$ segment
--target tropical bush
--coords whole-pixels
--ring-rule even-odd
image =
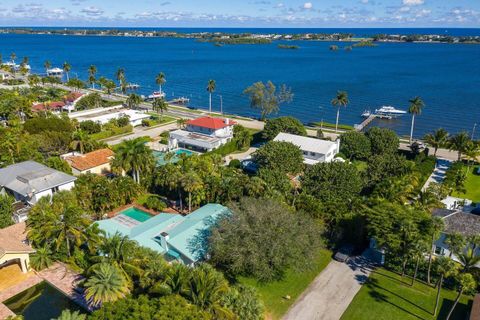
[[[289,142],[284,142],[270,141],[260,148],[253,154],[253,158],[261,168],[271,169],[286,173],[296,174],[302,171],[304,166],[303,161],[303,155],[301,149]]]
[[[267,140],[272,140],[281,132],[293,134],[297,135],[306,136],[307,132],[305,128],[301,122],[297,119],[290,116],[282,117],[267,120],[262,134],[263,138]]]
[[[162,211],[166,208],[166,205],[164,201],[157,196],[151,195],[149,195],[144,204],[144,205],[146,208],[161,212]]]

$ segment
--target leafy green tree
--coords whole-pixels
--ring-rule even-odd
[[[303,161],[303,155],[301,149],[290,142],[270,141],[261,147],[253,154],[253,158],[261,168],[272,169],[285,173],[297,174],[302,171],[304,166]]]
[[[449,248],[450,253],[449,254],[449,258],[452,258],[453,254],[459,255],[465,248],[466,246],[466,241],[462,234],[458,233],[451,233],[446,235],[445,243]]]
[[[369,185],[374,185],[378,183],[383,181],[387,181],[386,178],[400,177],[412,171],[408,163],[404,156],[394,153],[389,153],[381,155],[375,155],[369,158],[366,174]]]
[[[61,315],[57,318],[54,320],[86,320],[87,318],[86,314],[82,314],[78,311],[72,311],[68,309],[62,311]]]
[[[371,154],[371,143],[369,139],[363,133],[355,131],[350,131],[343,133],[340,137],[341,141],[340,146],[340,152],[342,153],[350,160],[356,159],[357,160],[364,160],[368,158]]]
[[[210,261],[230,275],[241,275],[252,276],[262,281],[269,281],[282,278],[287,269],[293,267],[301,268],[309,265],[321,246],[321,237],[322,229],[318,223],[309,217],[299,212],[294,213],[275,200],[244,198],[237,203],[229,204],[233,214],[222,218],[213,228],[209,240]],[[282,239],[281,243],[277,239]]]
[[[455,308],[464,292],[471,293],[469,294],[474,293],[477,286],[477,284],[474,278],[471,274],[467,273],[464,273],[457,276],[458,288],[458,293],[453,305],[448,314],[446,320],[449,320],[451,317]]]
[[[85,83],[81,80],[77,78],[71,78],[73,79],[69,79],[66,84],[67,86],[75,88],[76,91],[80,91],[78,90],[85,88]]]
[[[192,194],[193,194],[201,190],[202,190],[203,186],[202,181],[198,174],[192,171],[191,171],[187,173],[181,178],[181,183],[183,188],[188,194],[188,207],[190,213],[192,209]]]
[[[34,268],[35,270],[40,271],[49,267],[53,264],[52,256],[53,254],[51,250],[47,247],[39,247],[41,248],[37,248],[35,253],[31,255],[30,260],[30,266]]]
[[[126,100],[126,104],[128,108],[133,109],[137,107],[141,104],[142,100],[140,96],[137,94],[130,94]]]
[[[162,87],[166,82],[166,78],[164,73],[162,72],[161,72],[156,76],[155,81],[156,83],[159,87],[159,92],[162,93]]]
[[[216,84],[215,80],[209,80],[207,86],[207,90],[209,93],[209,112],[212,112],[212,94],[216,89]]]
[[[265,84],[262,82],[257,82],[252,85],[243,91],[244,94],[249,96],[250,100],[250,104],[252,108],[261,110],[261,119],[265,120],[267,116],[273,113],[278,113],[280,105],[283,103],[288,103],[292,101],[293,95],[290,89],[285,86],[287,85],[282,85],[278,91],[275,85],[270,81]]]
[[[253,138],[252,135],[249,130],[244,127],[240,125],[235,125],[233,131],[233,136],[239,150],[245,149],[245,148],[249,147],[251,142]]]
[[[338,91],[336,96],[331,102],[332,106],[336,107],[337,109],[336,121],[335,132],[338,132],[338,127],[340,111],[340,106],[346,107],[347,106],[349,102],[348,93],[344,91]]]
[[[133,178],[135,182],[140,183],[141,174],[151,172],[155,162],[151,149],[146,146],[144,140],[140,138],[136,138],[138,139],[126,140],[119,145],[115,153],[115,157],[113,161],[112,166],[125,171],[126,172],[131,172]]]
[[[414,125],[415,117],[416,115],[420,115],[422,110],[425,106],[425,104],[421,98],[417,96],[410,100],[409,101],[410,105],[408,111],[412,116],[411,128],[410,137],[410,144],[412,143],[413,137]]]
[[[307,132],[305,128],[301,122],[297,119],[293,117],[289,116],[284,116],[286,117],[281,117],[267,120],[262,134],[263,138],[267,140],[272,140],[281,132],[293,134],[297,135],[306,136]]]
[[[14,199],[14,198],[6,194],[0,194],[0,229],[5,228],[9,226],[14,224],[12,217],[13,217],[14,209],[13,204],[15,200]]]
[[[448,140],[448,144],[447,144],[450,150],[454,150],[457,151],[458,155],[458,159],[456,160],[460,161],[462,157],[462,156],[468,149],[469,145],[471,141],[470,137],[467,132],[463,131],[464,132],[458,133],[459,134],[453,136]]]
[[[89,277],[85,283],[85,296],[92,306],[98,306],[108,302],[114,302],[125,297],[129,292],[127,281],[117,267],[114,266],[107,263],[102,263],[93,271],[93,275]]]
[[[72,174],[72,170],[69,164],[64,160],[59,157],[49,157],[46,161],[46,165],[49,167],[59,171],[64,172],[68,174]]]
[[[390,153],[396,153],[399,147],[399,139],[395,132],[391,130],[386,128],[372,127],[366,132],[366,136],[370,139],[372,150],[372,154],[376,155],[380,155]]]
[[[264,319],[264,307],[262,303],[258,294],[254,288],[241,285],[231,288],[224,297],[223,300],[225,305],[234,312],[238,319],[247,320],[259,320]]]
[[[465,168],[461,162],[456,162],[447,170],[444,182],[444,185],[449,189],[450,193],[456,191],[460,193],[466,193],[465,185],[467,178],[467,174]]]
[[[432,133],[425,135],[424,139],[427,144],[434,148],[434,156],[436,156],[438,149],[447,146],[448,138],[449,138],[449,134],[445,129],[441,128],[436,130]]]
[[[88,133],[82,130],[77,130],[79,131],[75,131],[72,135],[72,139],[70,145],[71,149],[74,151],[78,151],[83,154],[84,153],[93,149],[93,142]]]

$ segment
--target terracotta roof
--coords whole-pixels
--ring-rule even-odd
[[[83,96],[83,94],[79,92],[71,92],[67,95],[66,100],[68,102],[73,102],[79,98]]]
[[[7,253],[32,253],[36,251],[26,243],[26,226],[25,221],[8,227],[0,230],[0,257],[4,256]]]
[[[65,106],[66,105],[64,102],[60,101],[55,101],[57,102],[51,102],[48,106],[47,104],[46,108],[44,103],[39,103],[35,104],[32,106],[32,110],[37,112],[42,111],[53,109],[59,109]]]
[[[208,117],[201,117],[196,119],[190,120],[186,123],[189,125],[207,128],[216,130],[217,129],[226,128],[224,127],[232,126],[236,124],[237,123],[229,119],[215,118],[207,116]]]
[[[71,167],[81,171],[87,170],[110,162],[110,159],[114,156],[114,152],[107,148],[101,149],[82,155],[78,156],[67,157],[66,160],[70,163]]]

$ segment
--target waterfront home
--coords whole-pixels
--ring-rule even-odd
[[[18,263],[20,266],[23,273],[29,272],[29,254],[36,252],[28,243],[26,235],[26,226],[25,221],[2,229],[0,229],[0,268],[4,267],[13,263]]]
[[[118,119],[124,117],[128,117],[130,124],[135,127],[141,125],[143,120],[149,119],[150,115],[141,111],[133,110],[124,108],[121,104],[120,106],[116,106],[104,108],[98,108],[74,112],[68,114],[70,119],[76,119],[80,122],[87,121],[89,120],[103,125],[114,119]]]
[[[72,169],[72,173],[76,176],[83,174],[91,173],[99,175],[105,174],[110,172],[111,168],[110,163],[114,156],[114,152],[108,148],[104,148],[88,153],[84,154],[78,153],[71,153],[60,156],[67,161]]]
[[[177,130],[170,132],[168,148],[171,150],[173,149],[182,148],[190,149],[201,152],[207,152],[216,149],[225,144],[233,139],[233,128],[236,123],[227,118],[223,119],[206,116],[191,120],[187,122],[185,130]]]
[[[452,254],[452,259],[458,261],[458,257],[453,253],[451,253],[450,249],[446,241],[448,234],[458,233],[465,237],[467,237],[480,234],[480,215],[456,209],[452,210],[446,209],[435,209],[432,213],[433,216],[441,218],[444,222],[444,229],[439,238],[434,244],[434,253],[438,256],[449,256]],[[480,253],[480,248],[477,248],[474,254],[478,256]]]
[[[135,241],[140,245],[151,249],[165,255],[168,260],[177,261],[188,265],[192,265],[203,258],[206,252],[205,241],[211,226],[220,216],[230,213],[229,209],[219,204],[208,204],[185,216],[178,214],[163,213],[153,216],[149,216],[144,212],[138,212],[139,209],[135,208],[122,211],[111,219],[98,221],[98,226],[110,236],[119,233],[126,236]]]
[[[18,163],[0,169],[0,193],[6,193],[11,195],[19,202],[25,204],[21,211],[15,212],[14,219],[17,223],[27,220],[27,210],[23,210],[28,206],[33,205],[41,198],[47,196],[51,196],[59,191],[70,190],[74,187],[76,177],[67,174],[53,169],[34,161],[27,161]]]
[[[278,141],[287,142],[291,143],[299,147],[303,153],[304,163],[308,165],[314,165],[318,163],[325,162],[330,162],[334,160],[335,156],[339,153],[340,145],[340,140],[338,139],[334,142],[325,140],[302,136],[286,133],[280,132],[274,139],[274,141]]]

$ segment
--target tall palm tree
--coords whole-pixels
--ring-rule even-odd
[[[212,112],[212,94],[216,89],[216,84],[215,80],[211,80],[213,79],[209,80],[207,86],[207,90],[209,93],[209,112]]]
[[[73,133],[72,138],[72,142],[71,140],[70,146],[74,151],[78,151],[83,154],[86,151],[92,149],[92,142],[87,132],[86,132],[82,130],[78,130]]]
[[[448,141],[449,134],[445,129],[441,128],[436,130],[432,133],[425,135],[424,139],[427,144],[434,148],[434,156],[436,156],[438,149],[446,146]]]
[[[421,239],[417,239],[419,240],[415,242],[412,249],[413,258],[415,259],[415,268],[414,275],[412,279],[411,286],[413,286],[415,281],[417,277],[418,269],[421,259],[424,259],[424,253],[427,251],[428,245],[426,242]]]
[[[332,105],[337,108],[335,132],[338,132],[338,126],[340,111],[340,106],[346,107],[348,105],[349,101],[348,97],[348,93],[344,91],[338,91],[336,96],[331,102]]]
[[[139,106],[142,101],[142,98],[137,94],[131,93],[126,100],[126,105],[127,103],[128,108],[133,109]]]
[[[470,293],[474,291],[475,290],[477,286],[476,282],[474,278],[471,274],[467,273],[464,273],[459,275],[457,280],[458,284],[458,293],[453,305],[452,306],[445,320],[449,320],[452,315],[454,310],[460,299],[463,293],[466,292]]]
[[[434,311],[433,315],[436,316],[437,314],[440,296],[440,294],[443,283],[444,278],[446,278],[455,273],[456,269],[456,266],[454,261],[449,258],[445,257],[439,257],[436,262],[437,266],[437,273],[438,273],[440,277],[437,283],[437,293],[435,303]]]
[[[427,276],[427,280],[428,284],[431,284],[431,269],[433,256],[435,248],[435,242],[438,238],[441,232],[444,228],[444,223],[442,219],[438,217],[434,217],[431,221],[431,243],[428,262]]]
[[[16,56],[16,55],[13,51],[10,56],[11,61],[14,65],[15,64]]]
[[[156,83],[159,87],[159,92],[162,93],[162,87],[166,82],[166,78],[164,73],[162,72],[160,72],[156,77],[155,79]]]
[[[467,132],[463,131],[464,132],[458,133],[459,134],[453,136],[448,140],[448,144],[449,150],[453,150],[457,151],[458,155],[458,161],[460,161],[462,157],[462,156],[467,150],[471,141],[469,134]]]
[[[201,179],[198,175],[197,173],[191,171],[184,175],[182,179],[182,185],[185,191],[188,192],[188,196],[189,212],[191,212],[192,202],[192,193],[196,192],[203,188],[202,180]]]
[[[180,211],[183,211],[183,202],[182,191],[181,187],[183,174],[178,166],[172,164],[168,164],[160,167],[157,172],[156,179],[156,184],[166,188],[170,191],[176,191],[178,195],[178,199],[180,208]]]
[[[148,172],[153,168],[155,161],[151,149],[147,147],[144,140],[140,138],[130,140],[126,140],[118,146],[112,165],[127,172],[131,172],[135,182],[140,183],[142,172]]]
[[[477,161],[479,156],[480,156],[480,149],[478,143],[471,141],[467,146],[466,151],[465,149],[465,154],[467,158],[468,168],[468,172],[471,169],[473,164]]]
[[[92,89],[95,89],[96,77],[97,69],[95,65],[90,65],[89,70],[88,68],[89,77],[88,82],[92,85]]]
[[[462,266],[462,268],[461,272],[463,273],[468,272],[474,269],[478,269],[479,268],[478,264],[480,263],[480,256],[477,256],[472,248],[470,248],[466,251],[468,252],[464,252],[458,253],[458,256],[459,262]]]
[[[413,138],[414,124],[415,120],[415,116],[421,114],[422,109],[425,105],[422,99],[418,96],[411,99],[409,101],[410,105],[408,111],[412,116],[411,128],[410,135],[410,145],[412,142]]]
[[[67,62],[65,61],[63,65],[63,71],[65,72],[67,79],[67,83],[69,80],[69,73],[71,70],[71,65]]]
[[[163,119],[163,113],[168,110],[168,104],[165,100],[164,98],[157,98],[156,100],[155,98],[152,104],[153,110],[157,112],[161,112],[161,119]]]
[[[186,125],[187,121],[187,120],[183,118],[178,118],[176,122],[178,127],[181,129],[184,129]]]
[[[47,59],[44,63],[44,67],[47,74],[48,76],[48,69],[52,68],[51,67],[51,62],[48,60]]]
[[[102,263],[93,271],[93,275],[86,280],[85,287],[85,295],[87,300],[94,306],[99,306],[103,303],[115,301],[122,298],[129,293],[128,285],[127,281],[120,271],[114,266],[107,263]]]

